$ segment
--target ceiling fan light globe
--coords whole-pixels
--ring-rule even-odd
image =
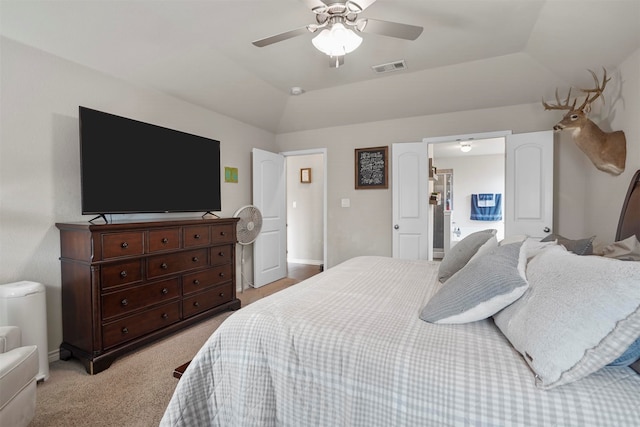
[[[334,57],[342,56],[355,50],[362,43],[362,38],[339,22],[332,25],[331,29],[324,29],[315,37],[312,40],[313,45],[319,50],[329,56]]]

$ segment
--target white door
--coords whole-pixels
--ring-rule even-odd
[[[538,132],[508,135],[506,142],[506,171],[505,194],[505,236],[525,234],[531,237],[544,237],[553,231],[553,182],[554,178],[553,169],[553,130]]]
[[[286,230],[285,167],[284,156],[254,148],[253,153],[253,204],[261,211],[263,218],[263,225],[260,233],[254,244],[254,287],[259,287],[282,278],[286,276]]]
[[[428,259],[428,196],[429,192],[428,183],[428,144],[424,142],[416,143],[392,143],[392,217],[393,230],[392,247],[392,254],[393,258],[414,259]]]

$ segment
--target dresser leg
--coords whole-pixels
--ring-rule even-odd
[[[59,356],[60,360],[66,361],[70,360],[72,356],[72,352],[69,350],[63,347],[60,347],[59,352]]]
[[[88,357],[86,352],[83,352],[70,345],[64,343],[59,347],[60,360],[67,361],[74,358],[81,362],[88,374],[94,375],[109,368],[117,356],[113,355],[96,357],[92,359]]]
[[[240,309],[241,307],[241,300],[236,298],[236,299],[231,301],[229,307],[228,307],[229,309],[234,311]]]

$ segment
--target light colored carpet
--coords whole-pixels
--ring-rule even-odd
[[[173,370],[191,359],[211,334],[232,312],[224,312],[135,352],[116,359],[110,368],[96,375],[88,375],[81,363],[73,359],[69,361],[57,361],[50,364],[50,379],[37,385],[36,415],[29,427],[50,426],[157,426],[172,395],[178,380],[172,376]],[[300,281],[286,278],[258,289],[251,288],[237,294],[243,307],[256,300],[285,288]]]

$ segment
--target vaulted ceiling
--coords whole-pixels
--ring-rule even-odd
[[[327,56],[313,48],[311,33],[258,49],[252,41],[316,22],[308,4],[318,0],[156,0],[144,1],[122,0],[47,1],[0,0],[0,31],[3,36],[122,79],[159,90],[186,101],[276,133],[424,115],[537,102],[543,97],[552,98],[556,87],[565,90],[571,85],[589,85],[593,81],[586,69],[614,68],[640,47],[640,0],[376,0],[360,17],[405,23],[424,27],[423,33],[413,42],[364,32],[361,47],[346,56],[344,66],[330,69]],[[406,70],[376,74],[372,66],[404,59]],[[290,95],[291,86],[304,88],[303,95]]]

